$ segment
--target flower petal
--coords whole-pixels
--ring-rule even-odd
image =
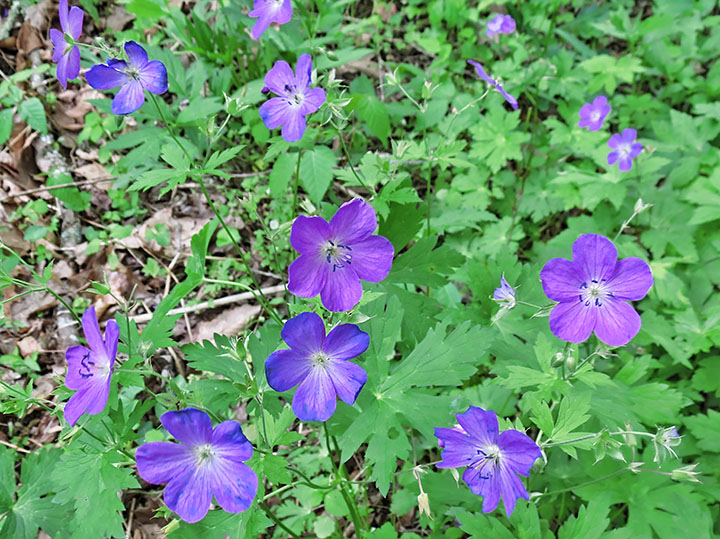
[[[592,104],[593,108],[596,109],[603,109],[608,103],[607,97],[602,95],[598,95],[594,100]]]
[[[634,142],[637,136],[637,132],[635,129],[631,128],[627,128],[623,130],[622,135],[622,141],[625,143],[630,143]]]
[[[273,22],[272,17],[265,13],[257,15],[253,15],[254,10],[247,14],[251,17],[259,16],[252,28],[251,33],[252,38],[257,41],[270,25]]]
[[[472,406],[464,413],[455,415],[459,424],[468,434],[472,438],[478,442],[478,445],[484,446],[496,444],[499,431],[497,417],[494,411],[486,411],[479,407]]]
[[[325,369],[321,368],[313,368],[305,379],[300,385],[295,393],[292,404],[292,408],[296,416],[303,421],[325,421],[331,417],[336,408],[336,392],[333,384]]]
[[[513,511],[518,498],[529,499],[529,495],[522,482],[515,473],[501,466],[498,472],[499,477],[498,480],[506,513],[509,519]]]
[[[212,427],[210,418],[206,412],[192,408],[186,408],[179,411],[170,411],[163,414],[161,418],[161,422],[165,428],[176,440],[192,446],[211,443],[212,437]]]
[[[632,167],[632,160],[629,156],[625,156],[625,157],[620,158],[618,165],[619,170],[625,172],[630,171]]]
[[[607,157],[607,161],[608,165],[612,165],[616,163],[619,157],[619,153],[618,151],[614,151],[609,153]]]
[[[109,377],[106,381],[95,379],[76,392],[68,401],[65,406],[64,415],[67,422],[73,427],[78,419],[85,413],[91,415],[95,415],[99,413],[105,408],[109,393]]]
[[[325,260],[319,255],[307,255],[303,254],[292,262],[288,269],[288,290],[295,296],[306,298],[311,298],[316,296],[322,291],[326,284],[328,273],[328,265]]]
[[[339,312],[351,310],[360,300],[362,296],[362,288],[359,278],[351,267],[343,267],[330,271],[326,268],[327,276],[325,284],[321,291],[321,300],[324,307],[329,310],[335,312]]]
[[[311,55],[304,53],[298,59],[295,70],[295,85],[298,92],[303,93],[310,85],[311,81],[312,63]]]
[[[503,466],[513,471],[521,474],[527,476],[536,459],[541,456],[541,452],[539,448],[531,438],[518,430],[510,429],[500,434],[497,444],[501,451]]]
[[[148,62],[148,57],[146,52],[143,47],[136,42],[131,40],[125,43],[124,49],[131,65],[135,66],[138,70],[142,70]]]
[[[325,339],[322,345],[322,349],[325,354],[331,358],[337,360],[347,360],[355,358],[366,351],[369,345],[369,335],[353,324],[343,324],[332,329]]]
[[[87,373],[88,367],[83,366],[83,362],[90,358],[91,350],[82,345],[77,345],[68,348],[66,352],[66,359],[68,367],[65,379],[65,385],[72,390],[78,390],[88,384],[88,377],[79,373]]]
[[[349,245],[354,248],[354,244],[359,242],[365,239],[373,233],[377,227],[377,220],[375,211],[371,206],[360,199],[356,198],[343,204],[337,211],[330,221],[331,236],[340,244]]]
[[[111,366],[113,365],[116,356],[119,337],[119,328],[117,323],[113,320],[109,320],[106,325],[104,342],[105,350]]]
[[[58,8],[58,12],[60,24],[63,31],[63,33],[69,33],[68,14],[68,4],[67,0],[60,0]]]
[[[478,443],[477,445],[471,437],[458,431],[454,428],[435,428],[435,436],[443,443],[442,460],[436,466],[439,468],[454,468],[468,466],[477,456]]]
[[[55,62],[59,62],[63,55],[67,44],[65,40],[64,34],[55,28],[50,28],[50,36],[54,47],[52,60]]]
[[[638,333],[641,326],[641,318],[631,305],[622,301],[611,298],[606,298],[600,307],[596,309],[598,314],[594,329],[597,336],[601,341],[610,346],[617,347],[625,345]]]
[[[351,362],[344,360],[334,360],[327,366],[327,374],[329,375],[337,395],[342,401],[349,405],[353,405],[357,397],[367,381],[367,372],[361,367]]]
[[[84,334],[89,346],[89,348],[102,357],[106,357],[107,353],[106,354],[105,344],[102,338],[99,327],[94,306],[92,306],[85,310],[82,319],[82,325]]]
[[[623,141],[620,135],[618,134],[613,134],[608,141],[607,144],[611,149],[618,149],[619,146]]]
[[[641,143],[635,143],[631,145],[631,150],[629,156],[629,157],[634,159],[636,157],[642,152],[643,147]]]
[[[60,58],[57,63],[56,70],[56,76],[63,88],[67,88],[68,72],[69,55],[63,54]]]
[[[282,128],[281,135],[286,142],[295,142],[301,140],[307,125],[305,117],[302,112],[301,107],[288,107],[287,116]]]
[[[308,115],[314,113],[325,103],[326,97],[325,91],[321,88],[313,88],[305,92],[303,101],[300,108],[302,115]]]
[[[468,467],[463,474],[463,479],[470,488],[473,494],[483,496],[482,510],[485,514],[494,511],[499,503],[501,490],[499,479],[499,474],[492,474],[489,478],[485,478],[480,475],[480,471],[475,467]]]
[[[265,125],[269,129],[274,129],[279,127],[289,120],[291,113],[290,106],[288,105],[287,98],[281,97],[274,97],[262,104],[259,109],[259,114]]]
[[[80,55],[79,48],[75,45],[65,56],[67,59],[66,73],[65,74],[67,80],[71,80],[77,78],[79,74],[80,70]]]
[[[179,515],[181,519],[189,523],[194,523],[203,519],[208,512],[211,502],[211,496],[210,483],[196,466],[188,466],[183,473],[174,477],[168,484],[164,492],[164,499],[167,506]]]
[[[352,260],[351,262],[352,268],[360,279],[371,282],[380,282],[386,278],[391,269],[394,255],[394,249],[389,240],[381,236],[371,236],[366,239],[352,245]]]
[[[575,301],[563,302],[554,307],[550,314],[549,320],[551,332],[557,337],[568,342],[579,343],[587,340],[595,327],[597,312],[597,308],[592,305],[586,307],[582,301],[577,300]]]
[[[164,93],[168,90],[168,83],[167,70],[163,63],[157,60],[154,60],[147,63],[140,71],[140,81],[145,90],[157,95]]]
[[[572,250],[574,263],[579,269],[586,280],[590,281],[594,280],[599,281],[611,277],[617,261],[617,250],[614,244],[607,238],[601,235],[593,234],[583,234],[577,238],[573,244]]]
[[[577,299],[580,292],[580,287],[583,281],[583,277],[576,264],[566,259],[560,258],[555,258],[547,261],[540,273],[540,277],[543,289],[548,298],[555,301],[565,302]]]
[[[327,221],[321,217],[308,217],[300,214],[293,223],[290,236],[290,245],[297,251],[302,254],[314,255],[321,251],[323,245],[330,237],[330,227]]]
[[[325,327],[323,322],[319,315],[311,312],[304,312],[291,319],[286,322],[281,331],[281,335],[283,339],[294,352],[308,356],[320,352],[322,348],[325,337]]]
[[[283,96],[288,96],[289,92],[285,89],[286,85],[294,85],[295,78],[291,68],[287,62],[283,60],[278,60],[273,66],[266,75],[264,81],[266,87],[276,94]]]
[[[211,464],[207,472],[207,480],[218,504],[226,511],[232,513],[243,512],[250,507],[257,493],[258,485],[258,478],[254,471],[244,463],[225,459],[219,459]]]
[[[79,39],[82,33],[84,13],[82,9],[74,5],[69,12],[67,23],[68,21],[68,27],[66,30],[71,36],[75,40]]]
[[[283,0],[283,4],[275,17],[275,22],[279,24],[284,24],[290,21],[292,16],[292,5],[291,0]]]
[[[231,420],[227,420],[216,426],[212,433],[212,445],[213,449],[218,456],[231,461],[240,462],[246,461],[252,457],[253,451],[252,445],[244,434],[239,423]]]
[[[138,473],[145,481],[154,484],[163,484],[169,482],[176,476],[183,473],[186,468],[195,467],[195,461],[191,449],[181,444],[166,442],[151,442],[144,444],[137,449],[135,456]]]
[[[112,67],[103,64],[99,64],[92,67],[85,75],[88,84],[95,89],[102,90],[114,88],[123,85],[130,80],[124,73]]]
[[[635,301],[644,298],[654,282],[651,270],[649,266],[644,260],[634,257],[630,257],[618,261],[615,267],[613,276],[608,280],[607,285],[608,290],[612,292],[614,298],[621,300],[631,300]]]
[[[309,356],[304,356],[291,350],[278,350],[270,355],[265,362],[265,370],[266,378],[270,387],[276,391],[281,392],[287,391],[304,380],[312,367],[312,363]]]
[[[142,84],[137,80],[131,80],[122,86],[114,98],[111,106],[111,110],[114,114],[119,115],[129,114],[139,109],[143,104],[145,99]]]

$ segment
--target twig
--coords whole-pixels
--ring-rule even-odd
[[[29,451],[9,442],[3,441],[5,440],[0,439],[0,444],[7,446],[14,449],[19,452],[21,452],[27,454],[31,453],[31,451]]]
[[[105,182],[112,181],[116,178],[102,178],[104,179],[85,180],[78,182],[68,183],[50,186],[46,186],[23,191],[0,198],[0,204],[10,199],[21,196],[47,191],[65,188],[69,188],[100,183]]]

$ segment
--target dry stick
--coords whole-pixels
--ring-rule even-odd
[[[210,300],[194,305],[188,307],[173,309],[168,312],[166,316],[189,313],[200,311],[207,309],[235,303],[241,301],[255,298],[252,292],[246,292],[212,300]],[[284,285],[275,285],[261,289],[262,293],[268,295],[281,293],[285,290]],[[152,312],[131,317],[131,320],[137,323],[142,323],[147,322],[152,319]]]
[[[4,202],[7,200],[17,197],[36,193],[58,189],[76,187],[86,185],[90,185],[105,182],[114,181],[115,178],[102,178],[104,179],[85,180],[78,182],[69,183],[50,186],[46,186],[23,191],[0,198],[0,203]],[[8,178],[2,178],[7,179],[12,180]]]

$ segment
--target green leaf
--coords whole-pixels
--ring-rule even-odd
[[[126,6],[127,13],[135,14],[139,18],[159,19],[167,15],[160,5],[151,0],[131,0]]]
[[[597,539],[602,535],[610,522],[608,515],[610,509],[607,497],[603,496],[602,499],[593,498],[586,506],[580,506],[577,517],[571,515],[564,523],[558,534],[558,539],[574,539],[580,537],[584,539]]]
[[[216,373],[234,382],[242,382],[246,377],[248,373],[229,337],[215,334],[214,339],[214,344],[208,340],[199,343],[185,344],[181,349],[185,356],[186,361],[194,368],[200,371]]]
[[[419,240],[406,252],[396,258],[391,271],[386,280],[387,283],[408,283],[436,287],[446,285],[447,278],[454,270],[462,265],[465,260],[463,256],[446,245],[434,249],[438,240],[438,236],[428,236]]]
[[[88,192],[82,192],[75,187],[67,187],[69,188],[56,189],[49,192],[63,202],[64,202],[68,209],[77,212],[84,211],[90,207],[91,194]],[[66,184],[74,184],[73,180],[68,174],[52,174],[48,176],[46,185],[50,186]]]
[[[37,98],[31,98],[22,102],[18,108],[18,113],[22,119],[26,121],[29,126],[34,130],[43,134],[47,134],[47,122],[44,107],[41,101]]]
[[[697,445],[702,449],[715,453],[720,453],[720,412],[709,408],[707,415],[700,414],[684,418],[684,421],[692,433],[698,439]]]
[[[222,151],[215,151],[210,157],[204,167],[206,169],[213,169],[230,160],[234,158],[244,147],[244,145],[239,145],[226,149]]]
[[[366,122],[371,133],[382,141],[387,146],[389,136],[391,132],[390,118],[385,105],[373,95],[362,95],[354,97],[358,100],[357,107],[357,113],[359,118]]]
[[[0,111],[0,145],[3,145],[10,138],[12,130],[13,124],[14,109],[11,107]]]
[[[552,432],[551,438],[556,441],[561,441],[567,439],[568,435],[578,427],[584,424],[591,417],[587,413],[590,409],[590,393],[587,392],[579,395],[567,396],[563,398],[560,404],[557,419],[555,423],[555,427]]]
[[[279,198],[285,194],[295,169],[297,159],[296,154],[291,154],[285,153],[280,155],[273,165],[269,177],[269,183],[270,193],[273,198]]]
[[[336,164],[336,156],[328,147],[320,146],[303,154],[301,159],[300,170],[300,180],[304,189],[313,203],[318,204],[322,201],[325,193],[330,186],[333,178],[333,170]]]
[[[215,114],[224,109],[224,107],[219,97],[212,97],[208,98],[200,96],[197,96],[191,100],[189,105],[178,114],[177,119],[177,124],[182,125],[206,122]]]

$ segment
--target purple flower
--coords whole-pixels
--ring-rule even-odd
[[[133,41],[127,41],[124,47],[128,60],[109,59],[106,66],[102,64],[93,66],[86,74],[87,81],[93,88],[103,90],[122,86],[112,101],[111,111],[117,115],[129,114],[139,109],[145,101],[144,89],[154,94],[161,94],[167,91],[168,87],[167,71],[163,63],[157,60],[149,61],[146,51],[137,43]]]
[[[515,297],[515,291],[507,282],[504,277],[504,272],[500,279],[501,286],[495,289],[493,295],[493,299],[499,303],[505,308],[510,309],[514,307],[516,302]]]
[[[119,329],[117,324],[113,319],[107,322],[104,341],[101,335],[94,307],[90,307],[85,312],[82,318],[83,331],[89,348],[81,345],[71,346],[66,352],[66,360],[68,364],[68,368],[65,380],[65,384],[69,389],[78,391],[68,401],[64,410],[65,419],[73,427],[78,419],[85,413],[92,415],[102,412],[106,405],[110,388],[110,380],[116,355],[119,335]]]
[[[167,507],[178,514],[182,520],[192,523],[202,520],[208,512],[213,495],[221,508],[230,513],[243,512],[250,507],[257,492],[258,480],[254,471],[243,462],[252,457],[253,449],[238,423],[230,420],[222,422],[213,429],[208,413],[192,408],[186,408],[180,411],[171,411],[162,415],[161,422],[167,430],[180,444],[169,442],[149,442],[138,448],[135,455],[139,475],[147,482],[155,484],[168,483],[163,495]]]
[[[596,131],[601,128],[605,118],[611,112],[611,106],[608,102],[606,96],[597,96],[592,103],[587,103],[582,106],[579,112],[580,120],[578,123],[578,127],[582,128],[587,127],[589,131]]]
[[[437,468],[450,468],[467,467],[463,474],[463,479],[474,494],[483,496],[482,512],[488,513],[497,507],[501,494],[508,517],[512,514],[517,498],[529,499],[529,494],[516,474],[527,476],[535,460],[541,456],[540,448],[524,433],[511,429],[499,434],[498,422],[495,412],[472,406],[465,413],[455,415],[465,433],[459,432],[457,428],[435,428],[435,435],[444,445],[441,462],[437,464]]]
[[[574,243],[572,249],[573,259],[555,258],[547,261],[540,274],[544,292],[552,300],[559,302],[550,313],[550,328],[554,335],[563,340],[576,343],[586,341],[593,331],[602,342],[614,347],[626,345],[638,332],[641,325],[640,317],[631,305],[625,302],[643,299],[653,284],[652,273],[647,263],[639,258],[627,258],[617,261],[617,250],[613,243],[604,236],[593,234],[582,234]]]
[[[292,7],[291,0],[254,0],[254,8],[247,14],[252,18],[258,18],[253,27],[251,34],[253,39],[257,40],[273,22],[280,24],[284,24],[290,21],[292,14]]]
[[[68,5],[67,0],[60,0],[58,11],[62,32],[54,28],[50,29],[50,34],[51,40],[54,46],[53,57],[53,61],[57,62],[56,75],[63,88],[67,88],[67,80],[77,78],[80,68],[80,54],[78,46],[72,45],[67,42],[65,36],[67,34],[74,40],[78,40],[82,32],[84,14],[83,10],[74,5],[68,12]]]
[[[328,223],[324,218],[299,216],[293,224],[290,237],[290,244],[301,255],[292,262],[289,268],[288,290],[297,297],[310,298],[320,294],[322,303],[328,310],[336,312],[351,310],[363,296],[360,279],[371,282],[380,282],[387,276],[391,268],[394,252],[392,244],[385,237],[372,235],[377,225],[376,213],[371,206],[358,198],[343,204]]]
[[[510,15],[498,14],[492,20],[487,23],[487,29],[486,36],[490,37],[499,33],[509,34],[515,31],[516,27],[516,24],[514,20]]]
[[[518,105],[517,100],[503,89],[502,85],[490,77],[486,72],[481,64],[472,60],[468,60],[468,63],[475,67],[476,72],[480,78],[489,84],[504,97],[507,102],[512,106],[514,110],[518,110]]]
[[[263,104],[259,110],[259,114],[268,129],[274,129],[282,125],[282,137],[288,142],[294,142],[302,139],[306,126],[306,116],[317,111],[327,98],[323,88],[310,88],[311,80],[312,61],[309,54],[301,54],[296,65],[295,76],[287,62],[281,60],[276,62],[272,69],[265,75],[265,86],[263,92],[271,91],[280,96],[272,98]]]
[[[369,336],[353,324],[343,324],[336,327],[326,336],[324,323],[318,314],[305,312],[287,321],[282,330],[282,338],[291,348],[276,351],[267,358],[265,368],[267,382],[275,391],[284,392],[299,384],[293,398],[292,407],[295,414],[301,421],[325,421],[331,417],[336,408],[336,396],[352,406],[367,380],[367,373],[359,366],[348,361],[360,355],[369,347]]]
[[[631,170],[632,164],[632,160],[638,156],[642,150],[642,144],[634,142],[636,138],[637,134],[636,130],[631,128],[625,128],[621,134],[613,134],[608,141],[608,147],[616,151],[610,152],[607,157],[608,166],[618,162],[619,171],[627,171]]]

